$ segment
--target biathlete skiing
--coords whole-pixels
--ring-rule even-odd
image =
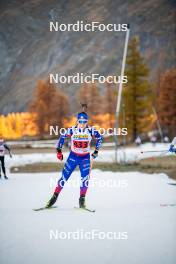
[[[176,154],[176,138],[175,136],[170,146],[169,151],[169,152],[174,153]]]
[[[86,209],[85,200],[86,193],[88,188],[88,182],[91,168],[91,164],[92,160],[96,158],[102,142],[102,137],[97,130],[92,127],[88,126],[88,116],[86,112],[80,112],[77,116],[77,121],[76,125],[72,127],[67,129],[66,133],[60,136],[57,145],[57,156],[58,160],[63,161],[62,146],[63,148],[65,138],[70,138],[71,142],[71,150],[67,160],[62,171],[62,175],[58,182],[58,183],[51,198],[48,202],[45,208],[51,208],[55,203],[59,195],[63,188],[65,183],[69,178],[78,165],[80,170],[81,176],[81,183],[80,190],[79,207],[85,209]],[[96,143],[94,152],[90,155],[90,145],[92,138],[96,138]]]
[[[12,159],[12,155],[9,147],[5,142],[4,139],[0,139],[0,160],[1,164],[0,169],[0,179],[1,177],[1,168],[2,166],[2,171],[4,175],[4,178],[7,179],[8,179],[7,175],[6,175],[5,160],[5,150],[8,150],[9,154],[9,155]]]
[[[155,150],[157,151],[153,150],[141,151],[141,153],[154,152],[161,152],[162,154],[162,151],[165,156],[168,152],[172,153],[175,153],[176,155],[176,138],[175,136],[171,143],[169,147],[169,149],[163,150]]]

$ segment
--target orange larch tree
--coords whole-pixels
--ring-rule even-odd
[[[176,136],[176,69],[172,69],[167,71],[166,71],[162,77],[158,101],[158,108],[159,118],[163,129],[165,129],[168,133],[171,138],[175,136]]]

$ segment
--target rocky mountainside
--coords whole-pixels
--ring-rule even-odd
[[[157,71],[173,67],[175,63],[175,49],[176,45],[175,30],[175,9],[176,5],[174,0],[131,0],[127,1],[121,0],[97,0],[91,1],[73,0],[30,0],[26,1],[20,0],[1,0],[0,3],[0,71],[0,113],[5,114],[12,111],[25,111],[28,103],[31,98],[37,80],[41,78],[47,78],[50,73],[57,73],[67,75],[71,75],[77,72],[89,73],[112,74],[120,75],[120,70],[125,34],[125,32],[49,32],[49,21],[59,21],[59,23],[74,23],[79,20],[86,22],[96,21],[104,23],[130,23],[131,29],[130,37],[137,34],[140,38],[141,42],[141,50],[145,56],[151,69],[151,78],[155,79]],[[59,85],[69,96],[72,104],[72,108],[75,109],[76,103],[75,95],[79,85],[67,84]]]

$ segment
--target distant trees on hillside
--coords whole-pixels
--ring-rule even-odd
[[[176,136],[176,69],[170,69],[163,74],[161,81],[160,92],[159,90],[158,106],[159,118],[163,129],[167,130],[167,131],[171,138],[175,136]]]
[[[68,115],[69,109],[69,105],[68,101],[67,96],[52,84],[51,84],[47,81],[39,80],[37,84],[36,88],[34,92],[34,96],[29,106],[29,111],[32,112],[36,113],[36,119],[35,121],[38,128],[38,133],[40,137],[44,137],[44,134],[49,135],[49,125],[62,127],[64,122],[64,118]]]
[[[115,85],[115,84],[106,83],[105,86],[105,92],[103,100],[103,109],[105,114],[108,113],[109,115],[109,127],[114,127],[114,118],[116,109],[117,99],[117,89],[118,89]]]
[[[84,83],[80,88],[78,91],[78,101],[83,104],[87,104],[88,106],[88,107],[87,111],[92,122],[95,120],[95,116],[101,113],[102,113],[103,107],[103,99],[99,91],[98,87],[96,83],[89,83],[91,84]]]

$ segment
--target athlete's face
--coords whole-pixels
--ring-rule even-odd
[[[78,120],[78,128],[84,129],[84,127],[85,129],[87,125],[87,121],[83,120]]]

